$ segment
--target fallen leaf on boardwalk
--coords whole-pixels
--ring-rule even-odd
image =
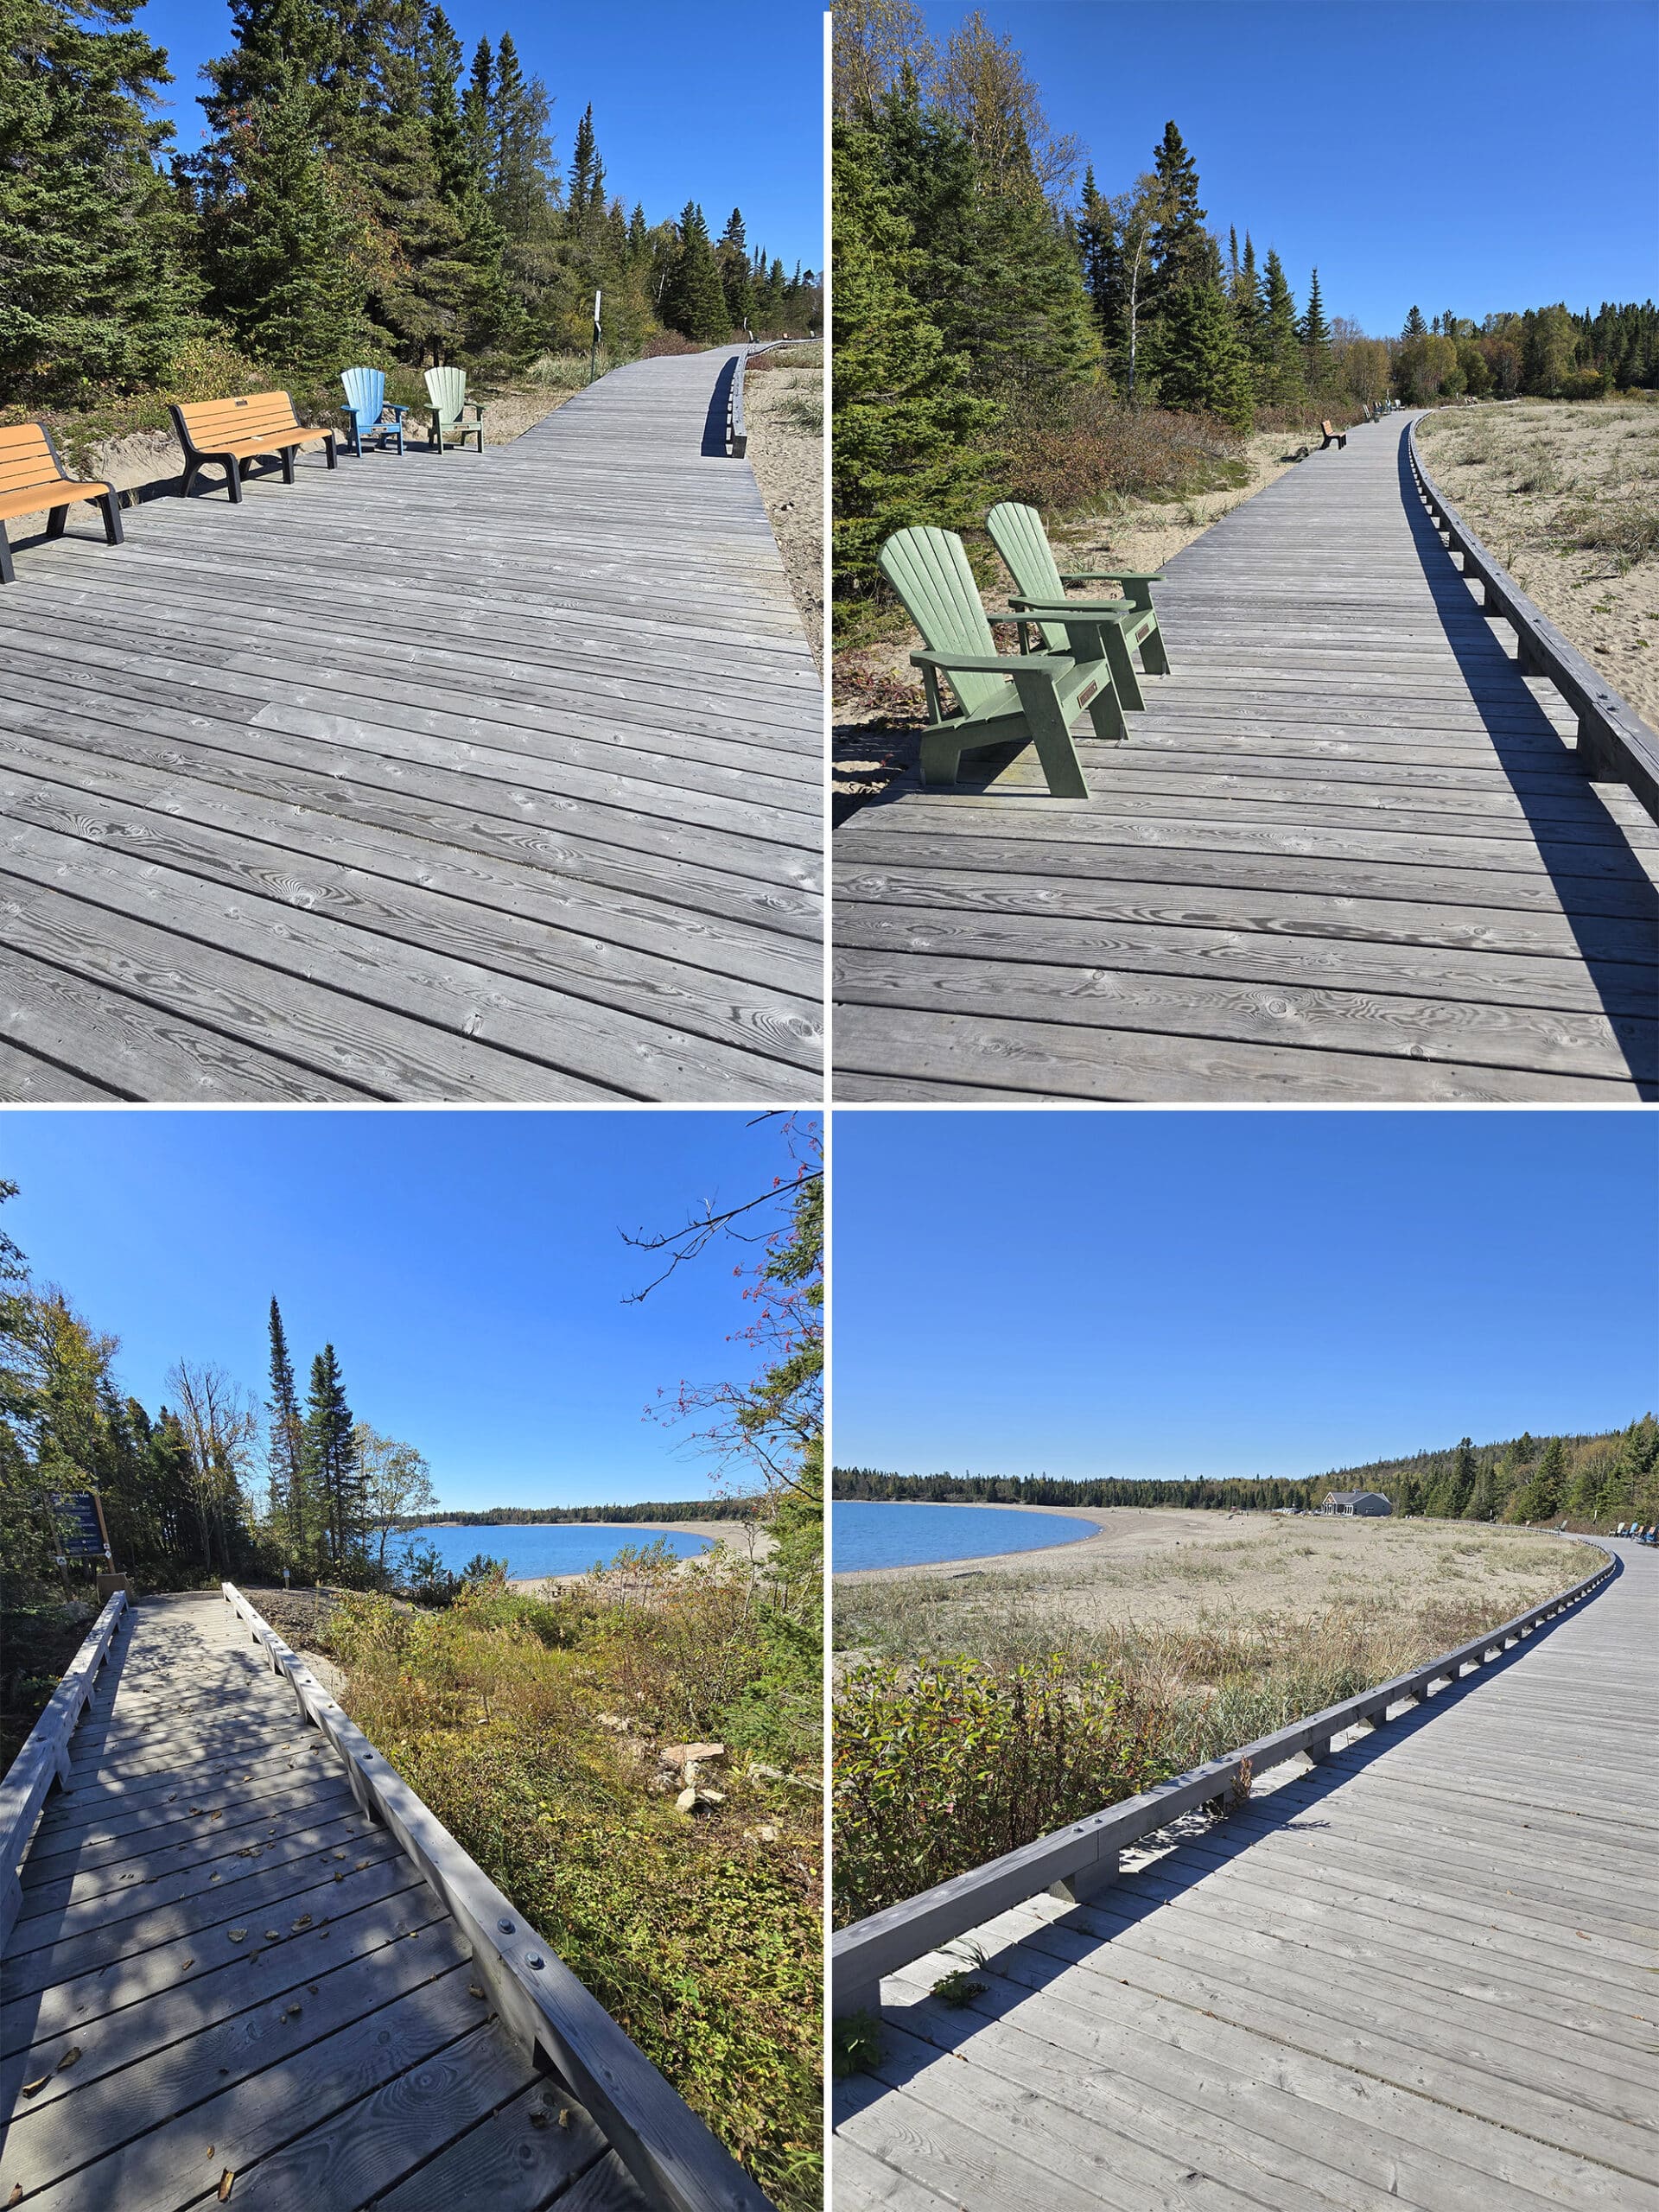
[[[37,2078],[35,2082],[23,2084],[22,2094],[27,2096],[32,2096],[36,2094],[47,2085],[50,2078],[49,2075]]]
[[[485,1990],[480,1986],[474,1983],[468,1986],[468,1993],[473,1998],[481,1999],[486,1994]]]
[[[333,1855],[338,1860],[343,1860],[349,1855],[344,1849],[336,1849]]]
[[[248,1932],[245,1928],[238,1928],[228,1930],[230,1941],[238,1943],[245,1940]]]
[[[187,1970],[195,1963],[194,1959],[191,1957],[184,1960],[181,1963],[181,1971]]]
[[[561,2108],[558,2116],[558,2124],[563,2129],[569,2126],[571,2116],[569,2108]]]
[[[341,1883],[346,1878],[343,1872],[336,1872],[332,1878],[335,1883]]]
[[[8,2208],[16,2207],[22,2202],[23,2190],[22,2183],[16,2183],[7,2202]]]
[[[210,1877],[210,1883],[217,1883],[222,1880],[223,1877],[219,1872],[214,1872]]]
[[[266,1939],[272,1942],[279,1940],[279,1931],[275,1929],[269,1929],[264,1932]]]
[[[363,1871],[372,1863],[367,1858],[358,1859],[355,1863],[355,1871]]]
[[[291,1923],[293,1930],[296,1932],[312,1924],[314,1916],[309,1914],[304,1914]]]
[[[58,2063],[56,2071],[63,2071],[75,2063],[82,2054],[79,2046],[71,2046]]]
[[[217,2195],[217,2201],[222,2203],[230,2199],[234,2177],[232,2170],[227,2168],[223,2171]]]
[[[286,2007],[282,2017],[285,2019],[302,2016],[302,2008],[296,2003]]]

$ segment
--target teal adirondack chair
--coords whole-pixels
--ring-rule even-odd
[[[464,448],[468,438],[474,441],[481,458],[483,404],[466,400],[467,373],[457,366],[447,365],[426,371],[424,379],[430,400],[430,442],[440,454],[445,449],[445,439]],[[467,423],[461,419],[469,408],[475,420]]]
[[[1141,709],[1145,702],[1130,652],[1137,645],[1147,673],[1168,674],[1169,664],[1151,594],[1151,584],[1164,581],[1160,572],[1059,572],[1039,511],[1027,505],[1003,502],[992,509],[987,519],[988,531],[1018,588],[1010,596],[1011,609],[1050,619],[1057,607],[1069,614],[1089,612],[1098,617],[1119,699],[1127,709]],[[1112,601],[1074,601],[1066,597],[1067,586],[1099,581],[1116,582],[1129,596]],[[1065,651],[1064,633],[1056,620],[1045,618],[1036,625],[1049,652]]]
[[[341,410],[349,418],[347,433],[353,454],[361,458],[363,440],[378,436],[380,449],[384,451],[388,439],[394,439],[398,455],[404,454],[404,418],[409,411],[408,408],[385,403],[384,371],[359,365],[340,373],[346,401]]]
[[[998,654],[992,623],[1016,624],[1020,618],[986,614],[960,537],[929,527],[902,530],[884,543],[877,563],[926,641],[927,649],[909,657],[923,671],[930,718],[920,747],[922,781],[931,787],[955,785],[963,753],[1014,741],[1033,744],[1052,796],[1085,798],[1089,791],[1070,731],[1071,722],[1085,709],[1098,739],[1122,741],[1128,731],[1101,637],[1101,618],[1086,614],[1056,618],[1066,640],[1065,651],[1052,654]],[[948,716],[943,709],[938,679],[945,675],[962,711]]]

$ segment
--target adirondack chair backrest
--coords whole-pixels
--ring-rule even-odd
[[[961,652],[970,658],[990,657],[997,649],[961,538],[931,526],[903,529],[884,543],[877,564],[902,601],[929,648],[938,652]],[[1007,678],[988,675],[950,672],[948,680],[968,713],[989,704],[1007,685]]]
[[[1039,511],[1028,505],[1006,502],[995,506],[987,517],[988,528],[999,553],[1014,578],[1019,595],[1051,605],[1067,595]],[[1052,651],[1066,651],[1069,635],[1063,624],[1042,625],[1043,641]]]
[[[385,382],[385,372],[373,367],[356,366],[340,372],[340,380],[345,392],[346,406],[354,413],[361,428],[365,429],[378,422],[384,410]]]
[[[466,401],[467,377],[465,371],[456,366],[447,365],[426,371],[424,379],[430,400],[443,425],[447,426],[458,421]]]

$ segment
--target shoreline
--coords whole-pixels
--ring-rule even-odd
[[[639,1531],[645,1542],[659,1534],[682,1533],[703,1537],[710,1546],[723,1541],[741,1555],[748,1548],[732,1540],[747,1529],[753,1529],[755,1560],[765,1560],[773,1543],[769,1533],[748,1522],[728,1520],[662,1522],[519,1524],[512,1525],[580,1527],[609,1530],[625,1528]],[[538,1576],[508,1576],[507,1587],[520,1593],[532,1593],[550,1585],[566,1586],[586,1580],[588,1569],[555,1572]],[[707,1557],[707,1552],[690,1555],[694,1558]]]
[[[1022,1561],[1060,1552],[1080,1555],[1102,1548],[1096,1541],[1113,1533],[1103,1516],[1114,1512],[1141,1513],[1141,1509],[1020,1504],[1006,1501],[842,1500],[841,1503],[919,1503],[944,1510],[967,1510],[1039,1514],[1093,1524],[1095,1535],[1028,1547],[1015,1552],[967,1554],[929,1561],[876,1567],[837,1570],[833,1567],[833,1517],[831,1529],[832,1580],[837,1583],[909,1579],[951,1568],[984,1569],[1016,1566]]]

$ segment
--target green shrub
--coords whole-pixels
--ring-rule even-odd
[[[1155,1707],[1135,1700],[1116,1676],[1095,1664],[1071,1670],[1058,1657],[1000,1674],[964,1657],[929,1662],[915,1669],[865,1665],[849,1673],[837,1704],[835,1735],[835,1879],[837,1922],[856,1919],[1016,1848],[1065,1824],[1145,1789],[1169,1772],[1165,1718]]]

